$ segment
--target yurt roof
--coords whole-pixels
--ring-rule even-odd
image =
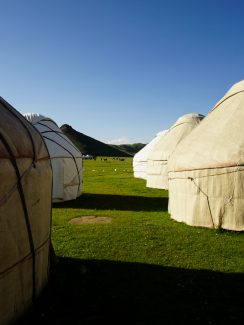
[[[158,132],[156,136],[144,147],[138,152],[134,155],[134,161],[147,161],[148,157],[149,157],[151,152],[158,141],[165,135],[168,130],[165,130]]]
[[[42,115],[38,113],[24,113],[25,118],[33,124],[35,124],[42,120],[47,120],[55,122],[53,120]]]
[[[237,94],[240,93],[244,92],[244,80],[241,81],[235,84],[230,88],[219,102],[214,106],[212,110],[213,110],[220,106],[224,101]]]
[[[3,139],[5,138],[7,139],[13,156],[18,157],[24,157],[33,158],[34,160],[41,159],[47,156],[47,152],[45,146],[43,146],[43,142],[42,138],[39,133],[32,126],[30,127],[23,116],[18,112],[8,103],[0,96],[0,106],[2,106],[0,123],[1,135]],[[0,150],[0,155],[2,158],[9,157],[9,151],[8,153],[4,144]],[[11,134],[11,139],[9,139],[9,134]],[[21,133],[21,137],[19,136]]]
[[[24,113],[25,118],[35,126],[42,135],[46,143],[51,157],[81,157],[81,153],[73,143],[61,130],[58,126],[55,121],[50,118],[37,113]]]
[[[157,143],[154,147],[150,155],[150,160],[159,160],[157,161],[167,160],[171,154],[175,149],[179,142],[197,126],[204,117],[203,115],[195,113],[191,113],[180,117],[171,127],[168,131]]]
[[[238,166],[244,164],[244,134],[243,130],[244,120],[244,81],[241,81],[233,86],[214,107],[199,125],[199,126],[190,133],[177,147],[169,162],[169,171],[176,171],[226,167]]]

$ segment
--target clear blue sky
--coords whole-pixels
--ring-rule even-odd
[[[125,138],[123,142],[149,142],[157,132],[171,126],[179,116],[192,112],[207,114],[212,107],[224,94],[232,84],[243,79],[244,57],[244,0],[73,0],[0,0],[1,9],[0,30],[0,52],[1,66],[0,95],[8,101],[20,112],[37,112],[52,118],[60,125],[67,123],[77,130],[104,142]]]

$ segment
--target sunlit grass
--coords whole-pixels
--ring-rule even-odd
[[[60,256],[66,256],[84,259],[103,259],[116,261],[135,262],[185,268],[214,270],[224,272],[244,272],[244,237],[242,233],[229,232],[225,231],[221,232],[217,230],[193,227],[178,223],[171,219],[167,211],[167,191],[146,188],[144,180],[133,178],[132,159],[128,158],[123,161],[116,160],[109,158],[105,162],[98,157],[97,161],[84,161],[84,172],[83,196],[75,201],[55,205],[53,211],[53,241],[56,252]],[[112,222],[108,224],[69,225],[68,220],[83,215],[100,215],[112,217]]]

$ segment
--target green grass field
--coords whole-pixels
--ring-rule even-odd
[[[52,270],[48,287],[22,323],[97,324],[103,322],[109,324],[190,324],[244,324],[244,233],[192,227],[171,220],[167,211],[168,197],[167,191],[146,188],[144,180],[133,178],[132,159],[128,158],[122,161],[109,158],[105,161],[98,157],[96,161],[84,161],[84,171],[83,194],[77,200],[53,205],[52,241],[58,258],[58,263]],[[99,216],[112,218],[110,223],[102,223],[73,225],[69,223],[71,219],[82,216]]]

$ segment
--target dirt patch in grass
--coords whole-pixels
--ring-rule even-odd
[[[98,216],[93,215],[89,216],[83,216],[74,218],[69,221],[70,224],[80,225],[81,224],[90,224],[107,223],[111,223],[112,219],[112,218],[105,216]]]

